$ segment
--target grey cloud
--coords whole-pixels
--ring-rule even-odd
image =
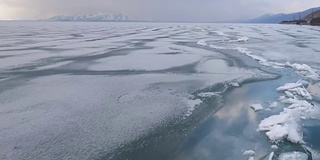
[[[295,1],[285,0],[281,2],[274,0],[1,0],[0,3],[9,7],[15,8],[19,8],[19,9],[15,16],[22,19],[33,18],[33,19],[46,18],[56,15],[66,15],[101,12],[112,12],[128,14],[129,16],[136,17],[147,20],[170,21],[194,21],[201,22],[224,21],[229,21],[255,17],[265,13],[280,11],[284,5],[290,6],[288,5]],[[313,2],[317,0],[306,0],[305,3]]]

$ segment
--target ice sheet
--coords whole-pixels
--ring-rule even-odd
[[[109,153],[118,147],[131,142],[170,120],[193,115],[194,110],[199,109],[201,100],[189,98],[192,92],[222,83],[234,86],[249,78],[260,78],[268,75],[257,69],[239,68],[238,59],[230,59],[224,53],[231,55],[237,52],[256,60],[263,65],[275,67],[290,67],[310,80],[317,80],[319,73],[319,32],[309,27],[296,27],[283,25],[205,24],[164,24],[142,23],[71,23],[49,22],[0,22],[0,72],[7,78],[1,79],[0,98],[0,113],[6,116],[1,116],[0,135],[0,157],[6,159],[23,159],[27,157],[34,159],[49,159],[53,157],[59,159],[96,159],[102,153]],[[299,121],[301,117],[310,118],[317,110],[307,101],[308,97],[316,95],[311,91],[305,92],[306,83],[299,82],[299,86],[286,86],[280,90],[292,95],[281,98],[282,102],[287,102],[288,106],[279,115],[263,120],[259,126],[264,131],[268,132],[272,139],[283,138],[301,144],[301,127]],[[198,95],[203,98],[219,95],[219,92],[205,92]],[[275,133],[284,136],[275,137]]]

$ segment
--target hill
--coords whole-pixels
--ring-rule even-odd
[[[248,21],[251,23],[279,23],[283,21],[294,20],[294,17],[297,21],[299,18],[299,13],[301,18],[301,19],[305,19],[303,18],[311,14],[313,9],[315,11],[320,10],[320,7],[316,7],[318,8],[312,8],[301,12],[297,12],[288,14],[281,13],[277,14],[267,14],[257,18]]]
[[[305,20],[310,21],[311,19],[320,18],[320,9],[316,11],[315,12],[310,14],[305,17]]]

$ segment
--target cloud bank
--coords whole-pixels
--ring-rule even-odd
[[[311,7],[320,6],[320,0],[237,0],[0,0],[0,19],[43,19],[58,15],[70,15],[92,13],[102,12],[111,13],[121,13],[126,14],[132,17],[144,20],[161,21],[202,22],[233,21],[256,17],[266,13],[288,12],[292,12],[306,9]]]

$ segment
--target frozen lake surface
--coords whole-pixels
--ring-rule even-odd
[[[319,130],[319,116],[316,109],[317,101],[310,99],[302,86],[309,84],[318,85],[320,65],[320,29],[316,27],[280,25],[232,24],[177,24],[155,23],[107,23],[39,22],[0,22],[0,122],[0,159],[7,159],[189,159],[235,159],[248,159],[241,153],[246,149],[257,150],[256,157],[269,153],[271,145],[276,144],[281,147],[282,142],[273,142],[269,133],[275,132],[275,126],[292,131],[290,126],[301,124],[287,121],[269,126],[267,134],[263,131],[257,132],[260,121],[272,115],[280,114],[285,106],[278,102],[279,96],[290,93],[297,98],[304,98],[313,106],[312,115],[300,115],[301,107],[297,109],[305,127],[297,131],[303,133],[303,142],[298,145],[310,149],[316,158],[319,150],[319,143],[313,143]],[[268,108],[269,101],[274,103],[269,112],[263,110],[256,113],[249,107],[254,103],[261,103],[263,107]],[[227,144],[218,147],[211,144],[223,139],[228,139]],[[295,83],[284,86],[286,93],[277,93],[276,89],[286,83]],[[279,139],[286,141],[292,135],[288,133]],[[246,128],[246,133],[240,133],[238,128]],[[223,151],[231,153],[216,156]],[[249,135],[256,137],[248,140]],[[261,80],[273,80],[256,83]],[[280,154],[275,151],[276,157]]]

